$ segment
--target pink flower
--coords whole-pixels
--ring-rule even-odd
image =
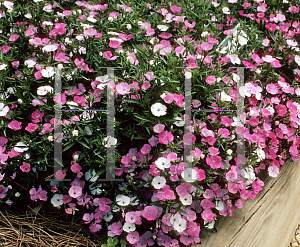
[[[18,67],[20,63],[19,61],[15,61],[11,62],[12,65],[15,69],[18,68]]]
[[[207,157],[206,160],[207,163],[211,168],[216,169],[221,168],[222,166],[222,158],[219,156],[214,155],[214,156]]]
[[[112,232],[116,235],[121,235],[122,231],[123,231],[122,224],[120,221],[118,222],[114,222],[111,226],[111,232]]]
[[[151,28],[150,28],[148,29],[147,30],[147,31],[145,35],[146,37],[151,36],[155,34],[155,30]]]
[[[110,40],[109,44],[109,48],[110,47],[115,49],[120,47],[121,44],[122,43],[117,40]]]
[[[19,38],[19,35],[15,34],[12,34],[9,39],[9,41],[14,42]]]
[[[6,187],[2,185],[0,185],[0,199],[2,199],[6,197],[6,194],[8,190],[8,187]]]
[[[173,5],[172,4],[171,8],[170,8],[173,13],[180,13],[181,11],[181,7],[180,7]]]
[[[107,51],[103,53],[103,58],[104,58],[110,61],[118,59],[117,58],[117,56],[112,56],[112,55],[111,51]]]
[[[22,124],[22,123],[15,120],[12,121],[12,122],[8,124],[8,127],[11,129],[15,130],[19,130],[23,127],[21,126]]]
[[[72,186],[69,190],[69,195],[73,198],[77,198],[82,195],[82,188],[79,186]]]
[[[279,115],[280,116],[282,117],[283,116],[287,113],[287,109],[285,105],[282,105],[280,104],[274,107],[276,108]]]
[[[125,216],[125,221],[129,223],[135,223],[137,219],[137,215],[136,212],[132,211],[133,212],[127,212]]]
[[[214,84],[216,81],[216,77],[214,76],[208,76],[206,80],[206,84],[207,83],[210,85]]]
[[[122,95],[129,94],[130,92],[131,87],[127,83],[123,82],[121,84],[120,82],[117,86],[116,84],[116,89],[117,93],[121,94]]]
[[[153,131],[156,133],[160,133],[164,130],[165,126],[164,124],[157,124],[153,127]]]
[[[96,232],[101,230],[102,229],[102,225],[101,224],[93,223],[91,224],[90,224],[89,228],[91,232],[95,233]],[[97,220],[100,221],[102,220]]]
[[[158,212],[156,208],[152,206],[146,206],[143,211],[142,216],[148,220],[149,221],[155,220],[157,217],[158,216]]]
[[[196,22],[191,23],[191,24],[186,20],[184,23],[186,27],[191,28],[193,28],[196,24]],[[201,48],[204,50],[206,49]],[[204,43],[206,43],[205,41]],[[207,47],[209,47],[208,45]]]
[[[87,37],[92,37],[96,35],[97,35],[97,30],[93,28],[87,28],[89,29],[85,29],[84,32],[84,36]]]
[[[78,163],[74,163],[71,167],[71,171],[77,174],[77,177],[81,177],[82,175],[82,173],[80,172],[82,168]]]
[[[195,222],[188,222],[187,225],[187,233],[191,236],[199,236],[200,230],[200,226]]]
[[[28,173],[30,170],[30,164],[28,163],[23,162],[23,165],[20,166],[20,169],[23,171],[21,172],[25,172]]]
[[[144,155],[150,153],[151,149],[151,146],[148,144],[144,144],[142,148],[141,149],[141,153]]]
[[[243,206],[243,201],[240,199],[239,199],[235,202],[235,206],[238,208],[242,208]]]
[[[214,218],[214,215],[211,209],[204,209],[202,213],[201,212],[201,216],[205,221],[212,222]]]
[[[229,36],[233,34],[233,29],[229,29],[227,30],[226,31],[225,29],[224,34]]]
[[[294,156],[300,155],[299,154],[297,146],[292,146],[289,148],[289,152]]]
[[[192,133],[188,133],[184,135],[183,138],[183,143],[186,145],[192,145],[192,142],[193,144],[196,140],[196,138]]]
[[[39,110],[35,110],[31,115],[32,119],[32,122],[36,123],[40,122],[40,118],[41,120],[44,115],[44,112],[40,112]]]
[[[37,124],[29,123],[27,127],[26,126],[25,130],[31,133],[35,132],[35,131],[38,127],[38,125]]]
[[[278,84],[267,84],[266,88],[267,92],[273,95],[278,94],[280,91],[278,87]]]
[[[158,134],[159,142],[163,144],[166,144],[167,146],[168,143],[173,141],[174,139],[174,137],[172,133],[168,131],[163,131]]]
[[[208,51],[212,49],[213,48],[213,44],[212,46],[211,44],[207,42],[204,42],[200,45],[201,47],[204,51]]]
[[[66,174],[66,171],[65,170],[61,171],[63,170],[58,170],[55,175],[55,177],[57,180],[61,180],[65,178]]]
[[[47,191],[43,190],[38,194],[38,199],[45,201],[47,201],[47,197],[46,194],[47,196]]]
[[[172,37],[172,34],[170,33],[164,32],[159,35],[159,37],[163,39],[168,39]]]
[[[259,56],[259,55],[256,54],[252,54],[251,58],[258,64],[260,65],[264,62],[263,61]]]
[[[94,218],[94,214],[93,213],[89,214],[90,213],[86,213],[82,216],[84,217],[82,218],[85,222],[83,223],[87,224],[91,222]]]
[[[136,231],[131,231],[131,233],[130,231],[126,237],[127,241],[131,244],[137,244],[135,243],[139,242],[139,233]]]

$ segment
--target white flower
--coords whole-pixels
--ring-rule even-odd
[[[127,26],[127,30],[130,30],[132,28],[131,24],[127,24],[126,28]]]
[[[197,171],[191,168],[185,168],[183,172],[181,174],[182,178],[187,182],[194,182],[197,178]]]
[[[110,222],[112,220],[113,216],[114,215],[110,212],[108,212],[108,213],[104,215],[103,219],[107,222]]]
[[[279,173],[279,168],[277,166],[273,165],[272,165],[268,167],[268,172],[270,177],[277,177]]]
[[[256,149],[255,152],[258,156],[259,158],[258,157],[257,162],[259,162],[265,159],[265,152],[261,149]]]
[[[54,207],[58,207],[62,205],[63,205],[63,194],[54,194],[52,198],[51,197],[51,202]]]
[[[41,72],[42,76],[46,78],[49,78],[55,75],[55,72],[53,67],[46,67],[46,69],[42,69]]]
[[[179,213],[175,213],[177,214],[171,216],[170,221],[170,222],[175,230],[179,232],[183,232],[186,228],[186,220],[181,217]]]
[[[54,88],[53,90],[53,87],[49,86],[42,86],[37,89],[37,93],[39,96],[43,96],[50,92],[53,92]]]
[[[23,63],[29,68],[33,68],[34,66],[35,64],[36,66],[36,61],[31,60],[27,60]]]
[[[136,196],[132,197],[130,199],[131,202],[129,203],[133,206],[135,206],[139,204],[139,198],[138,200]]]
[[[295,61],[298,65],[299,67],[300,65],[300,56],[299,55],[295,55]]]
[[[45,53],[45,51],[48,52],[54,51],[57,50],[57,45],[47,45],[42,48],[42,49]]]
[[[28,19],[32,19],[32,15],[29,13],[25,14],[24,17]]]
[[[151,106],[151,111],[154,116],[162,116],[166,114],[167,108],[166,106],[160,103],[156,103]]]
[[[238,41],[241,46],[246,45],[248,40],[247,37],[246,33],[242,30],[240,33],[240,35],[238,37]]]
[[[53,141],[53,136],[50,135],[49,137],[48,135],[48,139],[47,137],[48,141]]]
[[[27,148],[24,142],[18,142],[14,148],[14,150],[20,153],[22,153],[28,150],[30,148]]]
[[[96,174],[96,173],[94,169],[93,170],[92,169],[88,170],[85,174],[85,178],[87,181],[94,182],[99,178],[99,174],[97,177]]]
[[[113,212],[117,212],[120,211],[120,207],[119,207],[115,205],[114,205],[111,207]]]
[[[165,177],[160,176],[156,176],[152,181],[151,185],[156,189],[160,189],[166,184],[166,180]]]
[[[229,16],[230,12],[228,7],[224,7],[223,9],[222,7],[222,10],[224,14],[228,14]]]
[[[156,165],[159,169],[164,170],[166,168],[170,168],[171,164],[169,159],[168,161],[168,159],[164,157],[162,157],[158,158],[155,162]]]
[[[222,211],[224,208],[224,203],[221,201],[217,200],[216,203],[216,204],[215,208],[220,211]]]
[[[191,79],[192,77],[192,73],[190,72],[185,72],[185,78],[187,79]]]
[[[89,189],[90,189],[92,195],[100,195],[103,191],[104,190],[100,189],[102,186],[102,184],[101,184],[97,186],[96,187],[95,183],[93,183],[89,185]]]
[[[225,152],[229,155],[230,155],[234,152],[230,149],[229,149]]]
[[[87,21],[89,21],[93,23],[96,23],[97,22],[97,18],[96,20],[93,16],[89,16],[87,19]]]
[[[2,70],[6,69],[7,65],[8,64],[1,64],[0,66],[0,70]]]
[[[130,197],[123,195],[119,195],[116,197],[116,201],[119,206],[128,206],[130,203]]]
[[[73,136],[78,136],[79,133],[78,130],[73,130],[72,133]]]
[[[209,229],[213,229],[215,224],[215,221],[214,220],[211,222],[204,221],[205,227]]]
[[[23,103],[22,99],[19,98],[18,101],[19,104],[22,104]]]
[[[125,222],[123,226],[123,230],[128,233],[132,231],[135,231],[136,227],[134,223],[131,223]]]
[[[48,21],[43,21],[42,24],[48,26],[53,26],[53,23]]]
[[[168,30],[170,28],[168,26],[164,25],[158,25],[157,27],[160,31],[164,31],[163,32]]]
[[[43,9],[45,12],[49,12],[49,13],[53,11],[52,6],[51,4],[48,4],[44,6]]]
[[[0,116],[6,116],[9,110],[9,107],[7,106],[5,106],[5,104],[1,102],[0,103]]]
[[[177,118],[176,116],[175,120],[179,120],[173,123],[178,127],[181,127],[185,125],[185,121],[182,120],[181,117],[178,116]]]
[[[75,109],[78,107],[75,107],[79,105],[75,102],[73,101],[69,101],[65,103],[71,108],[69,109]]]
[[[227,56],[230,58],[231,63],[236,64],[241,64],[241,62],[238,56],[239,55],[234,54],[231,54]]]
[[[223,103],[225,101],[230,102],[232,98],[230,98],[232,97],[228,95],[223,91],[222,90],[220,99]]]
[[[111,136],[107,136],[109,137],[105,137],[103,140],[103,146],[104,144],[106,148],[107,147],[110,148],[108,147],[113,146],[117,144],[117,139]]]
[[[179,198],[182,204],[186,206],[189,205],[193,204],[192,203],[192,195],[188,193],[185,197],[181,197]]]

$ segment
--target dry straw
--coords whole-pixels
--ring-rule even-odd
[[[82,246],[87,247],[94,247],[99,246],[103,243],[100,237],[96,240],[92,240],[86,237],[81,233],[82,227],[80,224],[75,224],[71,225],[63,224],[55,220],[55,217],[44,217],[39,214],[32,214],[27,212],[26,215],[22,215],[18,216],[13,214],[5,213],[0,212],[0,246],[17,247],[21,246],[36,247],[63,246],[65,247],[70,246],[78,247]],[[92,232],[91,235],[95,235]]]

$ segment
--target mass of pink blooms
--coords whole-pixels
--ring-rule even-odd
[[[0,75],[0,203],[14,207],[23,200],[36,205],[42,201],[58,213],[80,217],[81,223],[104,238],[116,238],[126,246],[143,247],[156,245],[177,247],[200,243],[202,235],[213,228],[220,216],[232,216],[234,210],[241,208],[247,199],[255,199],[264,186],[263,180],[259,178],[260,171],[266,169],[270,177],[276,178],[287,161],[297,162],[299,158],[300,134],[300,26],[299,1],[291,0],[276,4],[269,0],[239,1],[194,1],[178,4],[163,1],[159,4],[133,1],[123,4],[60,0],[49,1],[36,0],[20,4],[12,0],[0,3],[1,43]],[[107,90],[114,94],[115,125],[113,137],[106,134]],[[115,178],[123,181],[104,181],[106,173],[106,148],[115,147]],[[192,115],[185,114],[186,79],[192,80]],[[63,167],[54,171],[54,147],[57,143],[62,145]],[[242,167],[238,162],[238,145],[243,145],[245,152]],[[116,67],[114,80],[109,77],[103,67]],[[54,85],[59,72],[61,75],[61,93],[57,93]],[[61,121],[54,113],[59,104],[61,110],[71,110],[61,113]],[[244,100],[242,114],[238,108],[240,100]],[[244,77],[243,81],[238,67],[243,67]],[[62,133],[54,133],[59,126],[63,129]],[[57,180],[45,181],[50,177]],[[100,113],[92,109],[102,109]]]

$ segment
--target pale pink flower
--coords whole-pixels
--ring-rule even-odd
[[[12,34],[9,39],[9,41],[14,42],[19,38],[19,35],[15,34]]]
[[[165,126],[164,124],[157,124],[153,127],[153,131],[156,133],[160,133],[164,130]]]
[[[130,92],[131,86],[124,82],[121,83],[120,82],[117,86],[116,84],[116,89],[117,93],[118,93],[122,95],[129,94]]]
[[[212,222],[214,218],[214,215],[211,209],[204,209],[202,213],[201,212],[201,216],[205,221],[209,222]]]
[[[136,231],[131,231],[131,233],[130,231],[126,237],[126,239],[131,245],[132,243],[132,245],[137,243],[138,241],[139,243],[139,233]]]
[[[200,46],[204,51],[208,51],[212,49],[213,48],[213,44],[212,46],[211,44],[207,42],[203,42]]]
[[[69,195],[73,198],[77,198],[82,195],[82,188],[79,186],[72,186],[69,190]]]

